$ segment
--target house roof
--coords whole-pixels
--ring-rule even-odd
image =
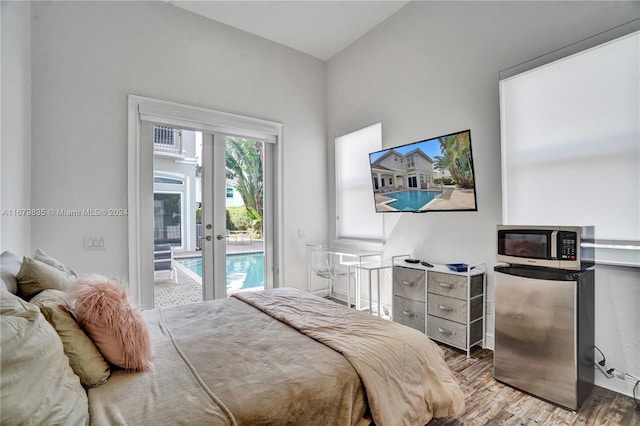
[[[386,158],[394,154],[399,156],[403,158],[407,158],[411,154],[417,154],[421,156],[431,163],[434,163],[434,160],[432,159],[422,151],[418,148],[415,149],[404,154],[400,153],[395,149],[391,149],[386,153],[377,159],[373,164],[382,169],[385,168],[378,163],[382,162]],[[392,169],[387,169],[390,170]]]

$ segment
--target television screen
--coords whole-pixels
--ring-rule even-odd
[[[470,130],[458,132],[371,153],[370,161],[376,212],[420,212],[443,211],[477,211]]]

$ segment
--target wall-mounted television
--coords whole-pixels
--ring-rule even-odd
[[[474,170],[471,143],[471,130],[466,130],[386,149],[369,154],[371,170],[372,185],[376,212],[421,212],[444,211],[477,211]]]

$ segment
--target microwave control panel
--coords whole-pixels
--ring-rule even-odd
[[[572,232],[560,232],[558,237],[560,252],[559,254],[560,260],[576,260],[577,256],[577,237],[576,233]]]

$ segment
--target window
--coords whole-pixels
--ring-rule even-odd
[[[154,193],[154,244],[170,244],[179,248],[182,244],[181,220],[182,216],[182,194],[178,193]]]
[[[170,184],[181,185],[184,183],[183,180],[158,176],[154,176],[153,182],[155,183],[166,184]]]
[[[640,103],[638,98],[640,77],[639,56],[640,32],[636,32],[512,76],[507,76],[500,81],[503,224],[533,223],[539,225],[575,224],[596,226],[596,262],[636,266],[640,265],[637,247],[640,240],[640,171],[638,160],[640,156]]]
[[[226,187],[226,198],[233,198],[234,196],[234,191],[232,187]]]
[[[373,125],[339,137],[335,139],[336,193],[336,235],[338,239],[350,239],[383,240],[384,236],[383,221],[383,215],[375,213],[375,206],[369,157],[369,153],[381,150],[382,146],[382,127],[381,122]],[[384,187],[384,179],[381,182]]]

